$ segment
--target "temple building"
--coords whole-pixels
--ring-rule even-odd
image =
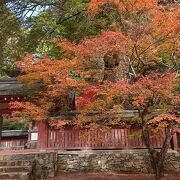
[[[25,98],[16,93],[17,91],[18,90],[22,88],[24,86],[15,78],[0,78],[0,141],[1,143],[1,138],[3,122],[3,115],[11,115],[12,111],[9,106],[9,102],[16,101],[21,101]]]

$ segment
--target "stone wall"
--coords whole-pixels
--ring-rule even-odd
[[[42,179],[55,177],[57,172],[57,171],[62,172],[72,172],[91,171],[98,172],[96,171],[124,172],[133,173],[137,173],[141,172],[146,173],[153,172],[150,165],[150,161],[146,150],[104,150],[100,151],[96,150],[88,151],[69,151],[49,152],[33,152],[35,153],[28,152],[20,154],[0,154],[0,161],[32,160],[35,162],[33,166],[33,176]],[[180,173],[180,153],[176,151],[168,151],[168,156],[166,160],[165,168],[167,172],[173,172]]]
[[[122,172],[128,172],[137,173],[141,172],[145,173],[152,172],[151,166],[150,165],[150,161],[148,157],[148,154],[146,150],[118,150],[116,151],[77,151],[71,152],[73,151],[65,152],[58,152],[58,171],[61,172],[68,172],[89,171],[101,171]],[[180,173],[180,153],[176,151],[170,151],[169,150],[168,155],[166,159],[165,170],[168,172],[176,172]]]
[[[26,160],[26,161],[30,160],[35,162],[33,166],[33,176],[36,177],[43,179],[46,178],[51,178],[55,177],[57,170],[57,153],[55,152],[37,152],[33,153],[29,152],[30,153],[26,152],[28,153],[12,154],[5,154],[1,155],[0,153],[0,161],[17,161]]]

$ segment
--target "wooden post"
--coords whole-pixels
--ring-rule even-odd
[[[1,147],[1,142],[2,132],[3,120],[3,118],[0,114],[0,145]]]
[[[38,148],[41,149],[46,149],[48,146],[48,126],[47,122],[42,121],[38,123]]]
[[[173,150],[177,150],[178,148],[177,138],[177,134],[175,133],[172,138],[171,142],[171,146]]]

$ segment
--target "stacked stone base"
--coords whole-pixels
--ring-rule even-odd
[[[90,151],[70,151],[48,152],[42,152],[30,153],[26,152],[18,154],[0,154],[0,163],[3,167],[8,162],[13,162],[15,167],[13,168],[17,168],[15,162],[21,162],[32,161],[35,163],[32,167],[32,177],[44,179],[47,178],[51,178],[56,176],[57,172],[80,172],[85,171],[94,172],[98,172],[102,171],[103,172],[136,173],[152,173],[153,171],[150,164],[150,160],[148,156],[148,152],[145,150],[118,150],[114,151],[106,150],[100,151],[96,150]],[[169,151],[167,156],[165,165],[165,169],[167,173],[180,173],[180,153],[176,151]],[[18,166],[22,165],[22,163],[17,163]],[[7,168],[5,170],[3,169],[4,172]]]
[[[59,152],[58,155],[58,171],[60,172],[64,172],[97,171],[106,171],[116,172],[139,173],[152,173],[153,171],[151,167],[150,160],[148,156],[148,152],[145,150],[118,150],[116,151],[85,151],[63,152]],[[166,159],[165,168],[166,172],[180,173],[180,154],[176,151],[169,151]]]

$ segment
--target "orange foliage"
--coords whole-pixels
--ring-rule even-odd
[[[175,6],[164,7],[158,6],[158,0],[91,0],[88,5],[90,14],[96,14],[102,10],[104,4],[114,4],[120,12],[119,17],[116,23],[112,22],[114,28],[107,30],[102,30],[100,34],[94,37],[84,39],[79,43],[75,42],[71,43],[64,39],[60,41],[59,45],[64,49],[64,59],[60,60],[51,60],[47,58],[36,60],[31,56],[25,57],[23,61],[19,62],[18,66],[25,73],[20,78],[24,83],[30,86],[37,84],[43,85],[31,100],[31,103],[27,103],[15,104],[21,109],[25,109],[24,116],[29,116],[33,119],[50,119],[51,113],[49,111],[55,107],[58,109],[61,102],[65,103],[61,98],[66,96],[70,90],[74,89],[82,94],[77,100],[77,108],[92,110],[107,111],[111,108],[113,112],[118,109],[113,103],[125,104],[134,109],[143,109],[150,103],[155,103],[154,109],[160,108],[166,112],[173,109],[173,103],[176,104],[178,98],[171,91],[175,86],[173,73],[168,73],[163,75],[156,73],[150,73],[146,71],[144,74],[150,74],[147,76],[138,77],[138,73],[147,67],[155,64],[159,62],[164,65],[163,58],[161,54],[165,52],[170,55],[168,63],[172,65],[176,64],[174,57],[177,52],[178,43],[177,36],[179,32],[179,24],[178,20],[179,14],[179,8]],[[134,83],[130,84],[121,80],[114,80],[114,82],[107,82],[103,80],[99,81],[93,77],[106,74],[106,69],[99,66],[100,61],[105,55],[115,53],[119,56],[121,60],[125,62],[133,73],[134,79],[139,80]],[[104,112],[104,116],[109,116],[108,112]],[[93,83],[88,80],[93,78]],[[115,24],[121,24],[121,28]],[[106,97],[105,100],[99,97]],[[170,72],[171,65],[168,70]],[[140,71],[136,72],[136,68]],[[111,120],[114,120],[111,115]]]
[[[92,14],[99,12],[104,4],[116,4],[120,10],[119,21],[114,24],[119,23],[125,28],[121,30],[118,26],[110,30],[102,31],[99,36],[88,39],[84,39],[81,43],[70,43],[66,41],[60,44],[66,50],[70,53],[74,52],[74,55],[82,60],[83,58],[86,62],[88,57],[93,58],[95,62],[98,58],[102,57],[109,52],[114,52],[118,53],[121,57],[128,57],[133,65],[137,66],[137,64],[146,65],[151,65],[158,62],[162,62],[162,58],[161,55],[163,51],[167,52],[171,55],[177,53],[178,42],[177,38],[179,33],[179,29],[180,25],[178,19],[180,14],[179,7],[174,5],[167,8],[159,6],[157,0],[127,0],[123,1],[115,0],[92,0],[89,4],[89,9]],[[173,56],[168,61],[174,61]]]
[[[47,106],[47,104],[42,107],[41,107],[29,102],[14,102],[10,104],[11,108],[15,109],[17,111],[14,111],[13,115],[15,116],[19,116],[27,120],[28,119],[29,121],[34,120],[39,121],[47,119],[48,115]]]
[[[85,108],[87,107],[85,106],[87,106],[96,100],[99,89],[98,87],[92,86],[84,89],[83,88],[82,95],[76,98],[76,106],[77,110],[81,110]]]
[[[77,71],[81,69],[81,65],[80,61],[76,60],[59,60],[53,61],[46,58],[36,60],[31,56],[26,56],[24,60],[17,63],[17,66],[22,70],[24,75],[21,75],[19,78],[23,83],[30,87],[37,88],[36,92],[33,97],[26,102],[15,102],[11,104],[11,107],[18,110],[14,113],[17,115],[28,118],[32,120],[48,120],[50,117],[50,110],[57,107],[61,111],[60,107],[65,105],[60,105],[61,101],[64,103],[64,100],[68,93],[73,87],[77,89],[84,86],[84,81],[82,80],[76,81],[72,75],[71,76],[71,71],[74,70],[78,77]]]
[[[180,99],[178,94],[173,91],[176,86],[176,81],[175,74],[171,73],[162,74],[158,73],[151,73],[146,76],[140,76],[136,82],[130,84],[125,81],[120,80],[115,83],[105,83],[99,87],[102,90],[96,91],[96,100],[88,101],[87,97],[88,104],[82,112],[83,114],[79,116],[78,123],[79,127],[80,125],[88,123],[90,127],[91,124],[99,126],[101,123],[101,126],[106,125],[122,124],[127,122],[124,119],[123,109],[127,109],[128,105],[130,109],[134,109],[139,111],[139,116],[141,117],[137,122],[141,124],[142,118],[148,125],[153,126],[157,129],[161,130],[171,124],[174,126],[174,131],[179,131],[180,119],[174,114],[180,113],[177,111],[179,102],[178,99]],[[93,120],[90,120],[92,117],[87,117],[88,112],[95,112],[100,114],[93,115]]]
[[[66,41],[64,41],[61,43],[59,44],[67,51],[74,52],[74,53],[78,58],[89,57],[97,58],[102,56],[108,52],[111,51],[116,51],[120,53],[125,53],[125,49],[128,42],[125,36],[122,32],[118,31],[117,32],[111,31],[102,31],[100,35],[99,36],[94,38],[88,39],[83,40],[80,44],[70,43]]]
[[[112,4],[116,5],[119,9],[120,11],[124,12],[128,12],[135,13],[133,12],[141,11],[145,9],[150,9],[156,7],[158,5],[158,1],[156,0],[91,0],[89,4],[89,8],[92,13],[97,13],[104,4]]]
[[[171,73],[166,74],[152,73],[148,74],[150,75],[140,77],[135,83],[129,84],[127,82],[119,81],[114,84],[113,84],[112,88],[108,89],[109,94],[113,97],[115,96],[119,96],[123,98],[123,96],[132,103],[133,108],[138,109],[140,110],[152,105],[154,109],[154,110],[161,107],[161,111],[164,107],[164,111],[171,111],[170,106],[166,107],[166,103],[175,106],[174,99],[178,97],[177,96],[172,90],[176,87],[176,81],[175,74]]]

